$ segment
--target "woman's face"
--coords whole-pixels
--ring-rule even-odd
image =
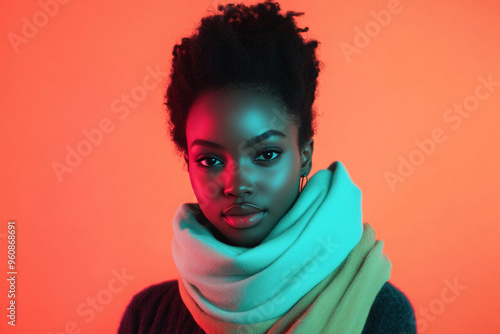
[[[233,89],[229,91],[205,93],[195,101],[189,112],[186,127],[188,154],[186,158],[191,184],[199,205],[206,218],[215,228],[214,232],[219,240],[233,246],[253,247],[261,243],[281,218],[292,206],[299,195],[300,175],[310,172],[312,165],[313,139],[300,153],[297,142],[297,127],[285,117],[284,105],[275,99],[240,89]],[[250,227],[233,226],[240,217],[225,217],[224,212],[232,204],[250,203],[261,209],[264,213],[258,223]],[[261,141],[251,140],[269,131],[273,131]]]

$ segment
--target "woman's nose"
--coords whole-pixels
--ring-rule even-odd
[[[225,195],[228,196],[233,195],[231,196],[239,197],[251,195],[255,189],[254,183],[251,178],[250,172],[243,168],[236,167],[232,169],[228,170],[226,178],[225,187]]]

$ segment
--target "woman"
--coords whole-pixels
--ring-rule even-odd
[[[362,224],[361,191],[352,181],[343,164],[337,160],[308,179],[311,170],[315,128],[313,108],[320,62],[316,58],[317,41],[304,42],[300,33],[309,30],[296,28],[293,17],[304,13],[288,12],[281,16],[279,4],[267,1],[250,7],[230,4],[218,7],[222,14],[203,18],[196,34],[174,46],[171,79],[166,95],[171,136],[178,152],[185,158],[192,187],[199,203],[182,203],[174,217],[173,256],[181,278],[149,286],[135,295],[126,309],[118,333],[416,333],[414,310],[406,296],[389,282],[391,263],[382,251],[383,240],[376,240],[373,228],[367,223]]]

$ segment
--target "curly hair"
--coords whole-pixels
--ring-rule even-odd
[[[170,82],[165,95],[165,104],[169,113],[168,129],[172,140],[176,147],[176,153],[187,156],[186,124],[190,107],[199,96],[205,92],[237,87],[241,87],[269,94],[284,102],[287,118],[292,120],[298,127],[298,148],[303,149],[306,143],[316,132],[315,113],[313,109],[320,66],[320,62],[316,58],[315,50],[319,42],[315,40],[305,42],[299,33],[309,31],[308,26],[304,29],[297,28],[294,17],[305,14],[288,11],[285,16],[280,15],[280,4],[267,0],[261,3],[248,7],[242,4],[235,5],[231,3],[224,6],[219,4],[218,8],[223,14],[204,17],[193,35],[189,38],[182,38],[182,43],[174,45]]]

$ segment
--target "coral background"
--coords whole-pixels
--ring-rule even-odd
[[[79,1],[32,0],[0,3],[1,68],[0,173],[0,257],[7,278],[7,221],[16,221],[16,327],[7,325],[8,287],[6,279],[0,281],[1,333],[116,333],[121,316],[133,295],[149,285],[179,277],[171,255],[172,223],[173,213],[182,202],[196,202],[183,161],[175,155],[166,130],[163,101],[173,46],[193,31],[202,17],[214,12],[218,1]],[[319,113],[312,174],[339,159],[363,192],[363,219],[371,223],[393,265],[391,282],[405,293],[415,308],[419,333],[500,333],[499,248],[495,236],[500,234],[499,204],[500,126],[500,26],[498,1],[302,1],[282,0],[281,9],[306,13],[296,19],[299,27],[310,27],[304,37],[319,40],[318,58],[326,65],[320,74],[316,109]],[[68,158],[69,152],[79,149],[83,156]],[[453,110],[464,104],[462,115]],[[94,143],[89,143],[87,135],[94,134]]]

